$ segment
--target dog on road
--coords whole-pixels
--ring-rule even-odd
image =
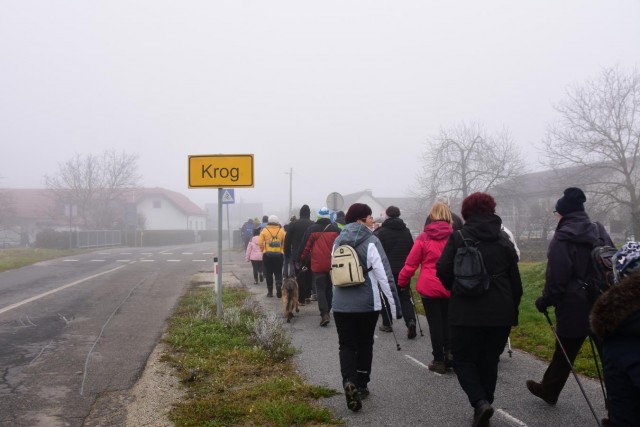
[[[294,317],[293,310],[297,313],[299,312],[298,302],[299,292],[298,288],[298,284],[295,277],[291,276],[284,279],[282,290],[282,299],[284,315],[289,323],[292,317]]]

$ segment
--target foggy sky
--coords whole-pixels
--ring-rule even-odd
[[[542,140],[547,125],[558,118],[551,105],[564,99],[566,87],[597,77],[603,67],[618,66],[627,71],[640,65],[640,1],[612,1],[567,0],[559,1],[289,1],[12,1],[0,0],[0,188],[43,188],[43,175],[55,173],[59,164],[78,154],[99,154],[107,148],[138,154],[142,185],[181,191],[201,206],[218,200],[215,189],[187,189],[187,156],[198,154],[255,154],[255,189],[236,189],[236,201],[263,202],[266,211],[286,209],[289,202],[289,168],[293,168],[293,205],[321,206],[332,191],[347,194],[370,188],[377,197],[404,197],[415,184],[428,137],[463,120],[482,123],[490,131],[508,128],[533,168],[538,167],[536,145]]]

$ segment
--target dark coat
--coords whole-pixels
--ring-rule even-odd
[[[388,218],[382,223],[381,227],[377,229],[375,233],[380,241],[389,261],[394,277],[397,277],[404,266],[407,257],[413,246],[413,238],[410,231],[406,226],[404,222],[401,218]]]
[[[301,263],[310,255],[310,268],[313,273],[328,273],[331,269],[332,250],[334,242],[341,230],[327,218],[320,218],[312,226],[308,228],[303,238],[302,251],[297,261]]]
[[[589,322],[589,314],[593,305],[588,298],[584,283],[591,261],[592,244],[596,239],[596,232],[595,225],[590,220],[586,212],[581,211],[570,213],[562,217],[557,226],[554,236],[549,244],[547,256],[548,261],[545,277],[545,284],[542,297],[541,306],[554,306],[557,326],[558,336],[570,338],[587,337],[591,332]],[[596,223],[606,244],[613,246],[611,239],[602,225]]]
[[[307,230],[314,222],[307,217],[298,219],[290,223],[289,229],[285,237],[284,248],[284,252],[285,256],[295,260],[298,258],[303,248],[303,239]]]
[[[613,426],[640,426],[640,275],[636,273],[628,277],[618,285],[613,287],[599,298],[594,305],[591,315],[591,321],[592,329],[602,341],[603,354],[602,359],[605,384],[607,389],[609,418]]]
[[[501,230],[501,218],[494,214],[476,214],[467,219],[462,228],[462,232],[465,237],[478,241],[478,247],[483,257],[486,270],[491,276],[489,290],[482,295],[474,297],[466,297],[452,293],[449,302],[449,321],[451,325],[458,326],[498,327],[518,325],[518,309],[522,295],[522,284],[518,267],[518,258],[513,245],[508,238]],[[463,247],[464,243],[458,232],[454,231],[450,236],[436,265],[436,271],[438,277],[446,289],[451,290],[454,282],[453,266],[455,255],[458,248]]]

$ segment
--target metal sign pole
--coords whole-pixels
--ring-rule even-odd
[[[218,282],[217,297],[217,317],[219,320],[222,319],[222,271],[223,260],[222,253],[222,210],[223,188],[218,188],[218,254],[218,267],[217,278]]]

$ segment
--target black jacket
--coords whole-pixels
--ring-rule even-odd
[[[410,231],[406,226],[404,222],[401,218],[387,218],[375,232],[382,245],[390,264],[393,275],[396,278],[404,266],[407,257],[413,246],[413,238]]]
[[[584,283],[591,261],[591,250],[596,237],[595,225],[590,220],[585,211],[571,213],[562,217],[558,224],[554,235],[548,247],[545,281],[541,304],[545,306],[554,306],[555,310],[558,336],[570,338],[585,337],[591,333],[589,322],[589,315],[592,305],[588,298]],[[596,223],[606,244],[613,246],[613,242],[604,228],[601,224]]]
[[[462,232],[465,237],[478,241],[478,247],[482,255],[487,272],[492,276],[489,289],[485,294],[474,297],[466,297],[452,293],[449,302],[449,320],[451,325],[473,327],[496,327],[517,325],[518,319],[518,309],[522,295],[522,284],[518,267],[518,258],[513,245],[508,238],[501,230],[501,218],[494,214],[478,214],[468,218],[462,228]],[[436,274],[446,289],[451,290],[454,281],[453,266],[456,250],[464,244],[458,232],[454,231],[450,236],[436,265]]]
[[[591,315],[591,321],[592,329],[602,341],[603,354],[602,358],[604,377],[606,387],[609,418],[612,424],[616,426],[640,426],[640,358],[640,274],[636,273],[628,277],[618,285],[614,286],[600,297],[594,305]]]
[[[314,222],[307,217],[298,219],[290,224],[289,230],[285,236],[284,249],[284,253],[286,257],[296,260],[304,248],[303,245],[303,239],[307,230]]]

